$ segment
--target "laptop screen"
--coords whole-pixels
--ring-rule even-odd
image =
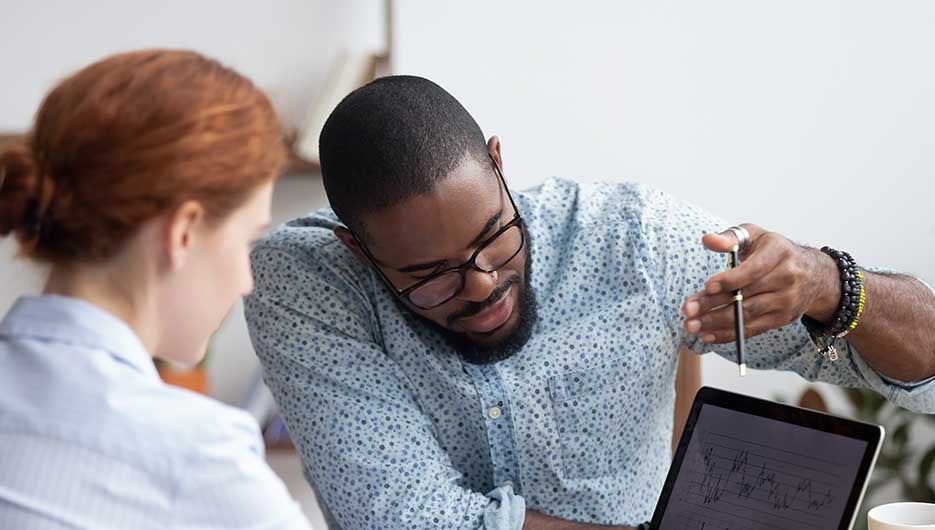
[[[660,530],[819,530],[839,528],[845,520],[849,524],[853,514],[846,508],[868,448],[866,441],[706,403],[701,407],[664,511],[660,526]]]

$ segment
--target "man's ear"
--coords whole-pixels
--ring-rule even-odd
[[[354,255],[360,262],[366,266],[370,266],[370,262],[357,241],[348,229],[342,226],[334,227],[334,232],[336,236]]]
[[[487,145],[488,152],[497,164],[501,172],[503,171],[503,164],[501,156],[501,144],[498,136],[494,135],[488,140]]]
[[[179,206],[168,216],[163,234],[163,244],[171,270],[176,271],[182,268],[185,264],[198,235],[198,231],[205,217],[204,207],[198,201],[187,201]]]

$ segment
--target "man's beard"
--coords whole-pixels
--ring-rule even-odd
[[[537,301],[532,286],[532,259],[529,234],[524,225],[526,256],[522,286],[518,276],[512,277],[497,287],[485,301],[470,304],[458,313],[458,318],[468,317],[476,314],[500,301],[505,292],[512,287],[520,289],[518,300],[514,310],[519,312],[516,327],[504,338],[495,344],[485,345],[473,341],[466,335],[441,326],[434,322],[427,320],[444,338],[450,347],[458,353],[464,361],[473,364],[487,364],[502,361],[516,354],[528,341],[538,319]]]
[[[516,327],[504,338],[495,344],[485,345],[470,340],[467,335],[436,325],[448,344],[467,362],[473,364],[486,364],[498,362],[507,359],[515,354],[523,348],[530,338],[538,318],[537,303],[535,295],[530,282],[531,261],[528,257],[525,266],[525,278],[519,294],[518,302],[515,308],[519,313]],[[490,301],[497,302],[503,293],[498,291],[504,287],[509,288],[511,284],[515,287],[520,285],[517,277],[515,282],[505,282],[503,286],[497,289],[488,300],[479,304],[481,307],[478,311],[490,305]]]
[[[394,296],[393,300],[401,310],[411,313],[437,332],[446,342],[453,349],[467,362],[473,364],[488,364],[505,360],[517,353],[527,343],[538,320],[538,305],[532,286],[532,262],[531,241],[527,228],[523,224],[526,254],[522,287],[518,276],[512,277],[498,286],[485,301],[469,304],[463,310],[458,312],[459,317],[471,316],[498,302],[509,287],[520,287],[520,295],[513,311],[520,311],[515,329],[507,336],[495,344],[483,345],[470,340],[466,335],[444,327],[434,321],[412,312],[398,297]]]

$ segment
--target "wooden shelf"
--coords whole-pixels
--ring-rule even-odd
[[[318,163],[305,160],[298,156],[294,149],[294,135],[290,135],[290,151],[289,160],[284,175],[315,174],[320,173],[320,166]],[[0,151],[17,142],[22,138],[23,134],[7,133],[0,133]]]
[[[298,136],[298,131],[291,131],[286,134],[286,139],[289,149],[289,160],[283,175],[293,175],[315,173],[320,173],[320,163],[306,160],[299,156],[296,147]]]
[[[0,133],[0,150],[4,149],[9,146],[17,142],[22,136],[18,134]]]

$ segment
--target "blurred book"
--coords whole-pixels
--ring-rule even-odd
[[[319,136],[326,120],[333,110],[347,94],[374,79],[380,55],[372,52],[350,51],[344,50],[338,57],[330,70],[325,82],[309,109],[302,128],[299,133],[295,146],[296,154],[303,159],[314,164],[319,164]]]
[[[277,410],[270,418],[263,430],[263,437],[267,448],[273,449],[294,447],[287,428],[280,413]]]
[[[255,418],[260,426],[264,426],[276,412],[276,405],[272,394],[263,380],[263,376],[262,369],[258,367],[251,379],[246,392],[238,405],[240,408],[245,410]]]
[[[251,379],[248,389],[238,406],[251,414],[256,420],[261,429],[266,447],[275,448],[294,447],[289,434],[272,394],[263,379],[262,370],[259,366]]]

